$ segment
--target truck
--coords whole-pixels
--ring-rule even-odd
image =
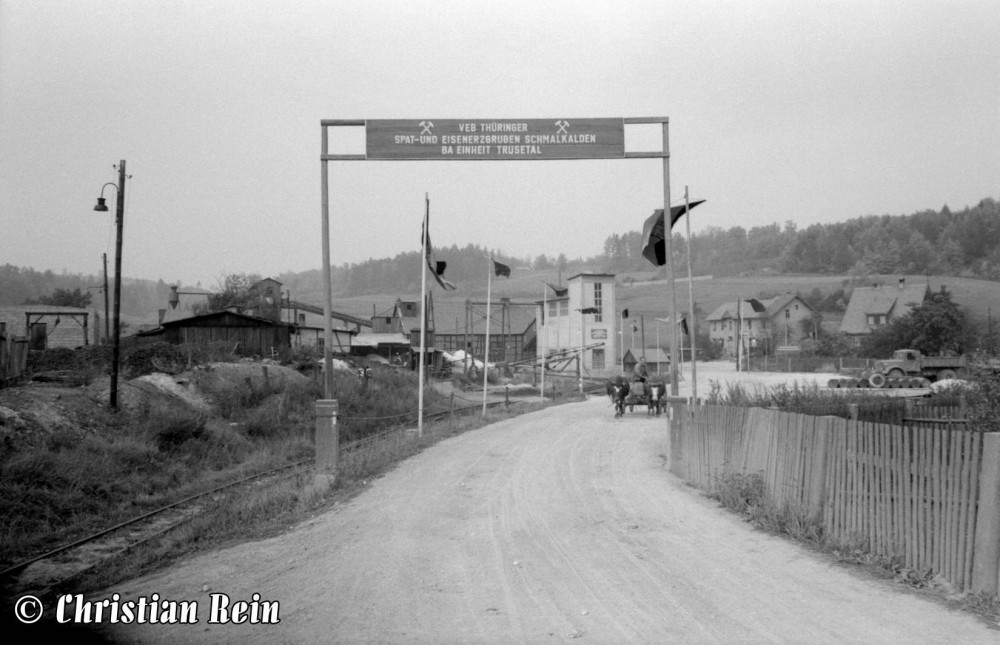
[[[934,357],[922,355],[919,350],[909,349],[900,349],[893,351],[892,358],[876,361],[868,377],[869,383],[874,387],[882,387],[887,379],[897,379],[905,377],[921,377],[933,381],[951,379],[967,374],[967,360],[965,356],[948,356]],[[883,385],[876,385],[879,381]]]

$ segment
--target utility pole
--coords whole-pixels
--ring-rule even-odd
[[[103,281],[104,303],[104,344],[108,343],[110,336],[109,303],[108,281],[107,262],[107,253],[102,254],[103,262]]]

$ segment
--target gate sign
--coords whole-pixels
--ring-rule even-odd
[[[624,158],[624,120],[620,118],[598,118],[594,119],[468,119],[366,120],[366,159],[373,160],[526,160]]]

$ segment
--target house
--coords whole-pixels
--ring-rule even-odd
[[[929,290],[929,284],[905,284],[905,278],[901,278],[897,285],[883,285],[877,284],[871,287],[855,287],[840,326],[841,333],[849,337],[853,346],[859,346],[862,340],[876,330],[908,314],[917,306],[922,304]]]
[[[710,341],[719,346],[724,356],[734,356],[737,351],[737,343],[741,336],[751,349],[765,346],[765,340],[770,338],[770,317],[764,304],[757,299],[742,299],[722,304],[709,314],[706,321]]]
[[[614,274],[600,273],[581,273],[568,278],[565,291],[537,303],[536,317],[541,323],[538,327],[538,352],[547,354],[562,351],[575,356],[578,352],[582,357],[579,367],[583,375],[601,377],[613,375],[618,372],[615,358],[618,352],[616,327],[617,311]],[[576,369],[571,365],[567,364],[566,369]]]
[[[771,344],[768,348],[783,346],[798,346],[803,340],[815,338],[818,324],[818,314],[809,304],[796,294],[787,293],[762,301],[766,308],[771,327]]]
[[[193,344],[204,345],[217,342],[224,342],[233,346],[235,353],[246,356],[270,356],[279,349],[290,345],[291,325],[284,323],[231,311],[222,311],[163,322],[157,329],[135,335],[142,338],[162,340],[174,344]]]
[[[622,366],[624,374],[630,376],[635,366],[643,356],[646,358],[647,369],[651,377],[656,374],[669,375],[670,357],[669,351],[664,350],[660,348],[646,348],[644,352],[638,348],[626,350],[622,362]]]
[[[775,347],[797,345],[814,335],[817,315],[814,309],[797,295],[787,293],[767,300],[747,299],[725,303],[716,308],[706,319],[709,339],[720,347],[724,356],[736,355],[737,341],[741,333],[751,352],[771,353]]]

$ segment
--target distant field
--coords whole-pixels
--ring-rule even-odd
[[[704,313],[709,313],[722,303],[742,297],[753,298],[769,297],[786,292],[807,294],[817,287],[826,294],[850,284],[846,276],[792,276],[768,275],[748,277],[696,278],[694,282],[694,296],[696,304]],[[938,290],[943,284],[953,293],[955,301],[967,310],[974,319],[984,320],[990,307],[994,316],[1000,316],[1000,282],[958,277],[931,277],[904,275],[908,284],[929,283],[932,290]],[[664,317],[667,313],[668,288],[666,281],[652,283],[618,284],[618,309],[629,308],[631,316]],[[493,281],[493,300],[506,297],[519,302],[541,301],[545,288],[542,282],[557,283],[559,276],[556,271],[537,271],[515,270],[510,279],[500,278]],[[336,298],[334,305],[335,310],[367,317],[371,315],[374,302],[380,312],[391,306],[397,295],[389,295]],[[462,302],[466,299],[484,300],[486,295],[486,280],[484,275],[481,287],[446,292],[434,287],[434,303]],[[679,310],[686,311],[688,307],[688,284],[685,278],[676,281],[676,301]],[[896,285],[900,276],[885,276],[883,283],[888,286]],[[825,326],[838,323],[836,315],[824,314]],[[419,294],[397,294],[404,299],[419,300]],[[651,279],[651,274],[635,275],[637,279]]]

